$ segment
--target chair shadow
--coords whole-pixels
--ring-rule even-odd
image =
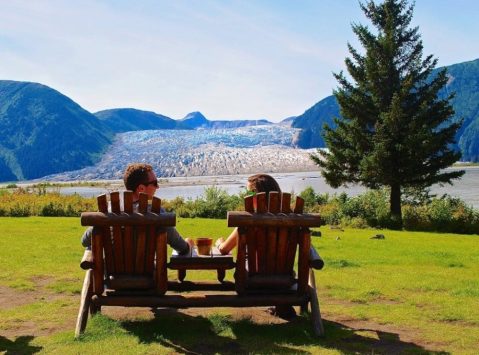
[[[139,341],[147,344],[156,343],[171,349],[176,352],[184,354],[234,354],[247,352],[240,343],[226,337],[219,336],[215,330],[215,326],[208,318],[201,316],[192,316],[179,312],[175,309],[154,309],[155,318],[147,321],[140,320],[130,321],[124,321],[121,323],[125,330],[138,337]]]
[[[8,355],[19,354],[34,354],[42,350],[43,348],[39,346],[33,346],[29,344],[34,338],[34,336],[18,336],[15,340],[11,340],[5,337],[0,335],[0,353]]]
[[[398,334],[367,329],[354,329],[340,323],[324,320],[326,336],[322,338],[317,338],[312,335],[311,323],[308,316],[298,316],[293,321],[277,324],[258,324],[248,318],[240,319],[233,319],[227,316],[191,316],[172,309],[157,309],[155,313],[155,318],[147,321],[136,320],[121,322],[124,329],[137,336],[140,342],[149,344],[156,343],[180,353],[189,354],[219,354],[258,353],[281,353],[312,354],[318,351],[302,351],[290,346],[317,346],[331,350],[336,350],[342,353],[367,354],[388,354],[419,353],[438,354],[445,355],[450,353],[433,351],[414,343],[402,341]],[[234,337],[218,335],[225,329],[229,329]],[[370,337],[357,332],[375,333],[377,337]]]

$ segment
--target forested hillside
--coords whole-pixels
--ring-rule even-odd
[[[94,115],[109,127],[113,132],[118,133],[132,131],[147,130],[170,129],[190,129],[189,127],[180,122],[166,116],[149,111],[145,111],[131,108],[120,108],[118,109],[112,109],[96,112]]]
[[[101,154],[110,143],[113,135],[97,118],[67,97],[55,90],[37,83],[10,81],[0,81],[0,181],[31,179],[62,171],[78,169],[96,162],[100,158]]]

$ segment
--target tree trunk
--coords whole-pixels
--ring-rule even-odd
[[[390,201],[391,229],[402,229],[402,222],[401,199],[401,186],[398,184],[392,184],[390,187],[391,190],[390,195]]]

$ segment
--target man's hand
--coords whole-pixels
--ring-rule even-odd
[[[189,244],[190,248],[191,251],[195,245],[195,244],[194,240],[190,238],[186,238],[185,241]]]

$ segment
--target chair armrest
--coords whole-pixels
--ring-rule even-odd
[[[315,248],[311,245],[310,250],[310,254],[309,259],[310,267],[315,269],[318,270],[322,269],[324,266],[324,262],[320,256],[319,255]]]
[[[92,269],[94,268],[94,266],[92,254],[91,250],[85,250],[84,254],[80,263],[80,267],[85,270]]]

